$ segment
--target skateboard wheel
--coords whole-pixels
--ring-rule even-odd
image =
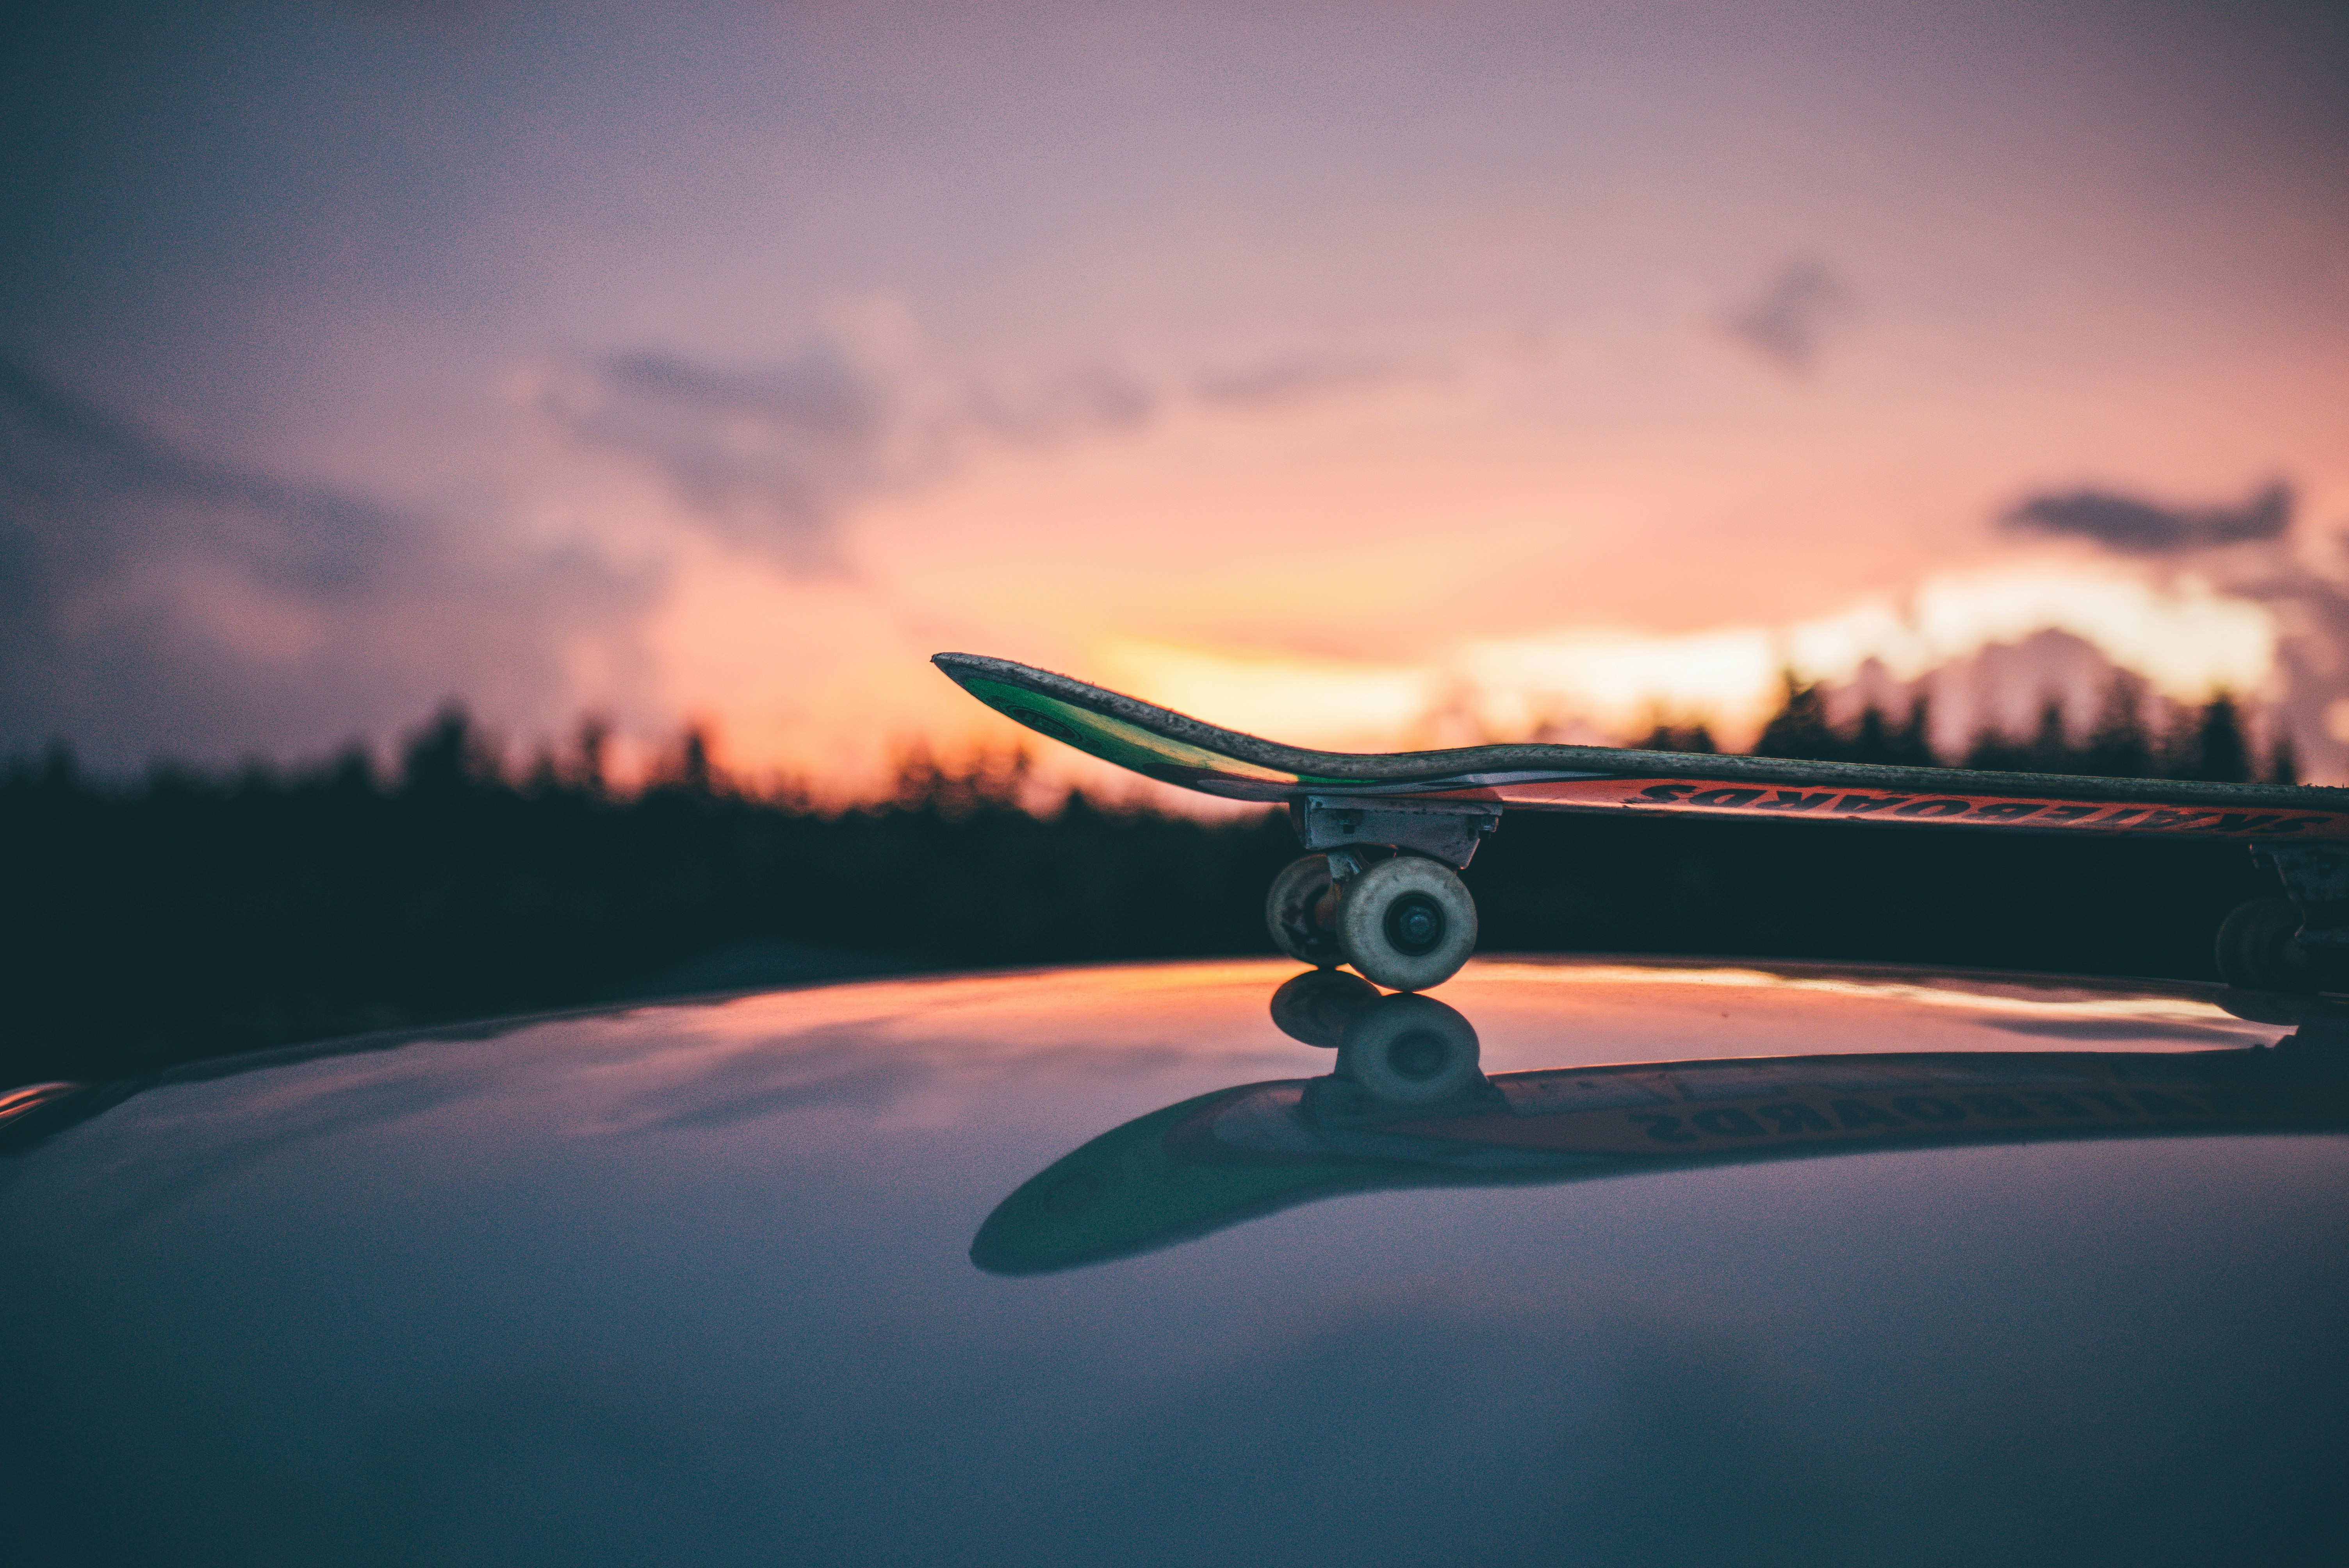
[[[1450,869],[1431,859],[1405,854],[1373,864],[1341,886],[1337,909],[1337,941],[1346,959],[1363,977],[1398,991],[1417,991],[1436,985],[1457,972],[1475,948],[1478,928],[1474,901],[1464,883]]]
[[[1357,975],[1332,969],[1318,969],[1292,976],[1274,992],[1270,1005],[1271,1020],[1286,1034],[1307,1044],[1323,1047],[1338,1047],[1347,1021],[1365,1006],[1376,1002],[1381,995],[1378,988]]]
[[[1403,994],[1382,996],[1354,1012],[1346,1022],[1334,1070],[1383,1102],[1402,1105],[1430,1105],[1452,1099],[1480,1081],[1479,1043],[1474,1027],[1462,1014],[1430,997]]]
[[[2221,978],[2230,985],[2250,990],[2312,993],[2318,990],[2323,975],[2296,939],[2302,922],[2300,909],[2288,899],[2271,896],[2250,900],[2233,910],[2219,928],[2215,960]]]
[[[1315,853],[1295,860],[1276,876],[1268,892],[1266,907],[1267,926],[1276,945],[1286,954],[1320,968],[1332,968],[1345,960],[1333,929],[1335,914],[1335,888],[1326,854]]]

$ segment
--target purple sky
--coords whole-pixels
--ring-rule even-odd
[[[2271,705],[2328,777],[2349,765],[2349,26],[2338,6],[955,6],[383,5],[17,8],[7,29],[0,356],[0,753],[66,737],[99,765],[313,754],[351,735],[382,743],[453,695],[520,743],[562,733],[589,706],[649,741],[699,716],[740,767],[790,766],[853,789],[910,736],[950,745],[999,734],[922,664],[940,646],[1026,657],[1305,740],[1393,745],[1547,723],[1596,738],[1664,707],[1738,727],[1781,662],[1831,679],[1908,680],[2053,627],[2087,646],[2003,662],[1982,716],[2062,689],[2084,705],[2104,659],[2137,664],[2180,699],[2224,680]]]

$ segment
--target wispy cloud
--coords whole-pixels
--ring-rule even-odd
[[[858,507],[881,496],[941,481],[979,449],[1040,449],[1143,428],[1176,402],[1243,417],[1439,377],[1430,366],[1388,357],[1301,353],[1153,383],[1104,360],[1017,375],[945,370],[918,356],[902,318],[874,325],[868,314],[812,333],[792,352],[758,366],[721,366],[667,351],[645,350],[583,356],[540,366],[523,385],[526,402],[571,440],[635,463],[657,477],[696,523],[802,576],[837,575],[847,571],[847,526]]]
[[[1199,376],[1193,383],[1194,396],[1205,405],[1242,409],[1288,407],[1327,398],[1441,379],[1442,372],[1427,364],[1390,358],[1305,354],[1228,367]]]
[[[936,481],[975,445],[1033,447],[1134,427],[1149,419],[1160,401],[1154,392],[1108,366],[1081,366],[1016,381],[951,376],[915,359],[897,333],[879,333],[852,325],[818,331],[781,359],[750,367],[720,367],[658,350],[612,354],[555,365],[536,376],[528,394],[537,411],[574,440],[644,465],[663,480],[694,521],[803,576],[844,571],[843,524],[855,506],[876,496]]]
[[[1792,376],[1806,376],[1816,368],[1827,338],[1855,314],[1857,301],[1853,289],[1839,274],[1817,259],[1800,258],[1785,264],[1753,297],[1729,310],[1723,324],[1729,335],[1780,371]]]
[[[283,478],[191,450],[134,417],[77,393],[22,363],[0,358],[0,752],[64,735],[103,764],[131,765],[158,751],[212,760],[252,751],[313,749],[355,733],[387,734],[450,694],[462,693],[492,710],[539,714],[570,701],[564,662],[584,640],[625,661],[636,618],[649,603],[656,584],[579,547],[532,545],[481,516],[460,520],[415,512],[345,487]]]
[[[1136,428],[1152,419],[1164,399],[1157,390],[1109,366],[1081,366],[1024,380],[1002,383],[975,382],[963,388],[958,409],[951,421],[955,433],[985,436],[1008,444],[1045,445],[1087,436]]]
[[[247,569],[264,581],[299,590],[333,592],[377,570],[395,521],[388,510],[366,498],[329,487],[301,484],[243,470],[181,450],[150,430],[73,395],[25,365],[0,358],[0,417],[8,429],[0,476],[10,523],[26,562],[74,579],[103,574],[167,543],[237,556]],[[178,503],[181,510],[168,516],[153,503]]]
[[[2125,554],[2166,555],[2206,547],[2279,539],[2290,530],[2295,497],[2290,485],[2279,480],[2265,486],[2240,506],[2182,507],[2164,505],[2115,491],[2094,489],[2037,494],[2014,506],[2001,521],[2011,529],[2084,538]]]
[[[691,516],[731,541],[769,554],[800,573],[819,573],[840,569],[836,523],[849,504],[868,494],[920,481],[935,473],[944,459],[933,423],[909,387],[857,362],[832,343],[818,341],[786,362],[753,371],[721,369],[657,351],[613,355],[561,366],[537,382],[534,401],[537,411],[578,442],[641,462],[665,481]]]

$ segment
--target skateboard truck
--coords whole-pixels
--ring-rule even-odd
[[[1340,852],[1356,844],[1389,847],[1436,861],[1456,871],[1469,864],[1483,837],[1496,830],[1501,811],[1485,802],[1369,800],[1316,795],[1290,804],[1291,820],[1306,850]]]
[[[1438,984],[1457,971],[1475,947],[1477,922],[1473,897],[1454,872],[1468,864],[1483,837],[1499,825],[1498,807],[1483,801],[1360,799],[1340,796],[1309,795],[1290,803],[1291,820],[1309,852],[1277,876],[1267,900],[1267,925],[1278,946],[1293,956],[1323,968],[1348,962],[1366,978],[1397,990],[1417,991]]]

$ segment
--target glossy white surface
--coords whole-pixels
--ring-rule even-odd
[[[13,1527],[36,1561],[1263,1563],[2209,1561],[2292,1555],[2332,1522],[2349,1385],[2349,1148],[2339,1135],[2170,1139],[1873,1153],[1564,1185],[1359,1193],[1277,1213],[1166,1251],[1036,1279],[986,1275],[966,1255],[979,1222],[1012,1189],[1096,1133],[1209,1088],[1325,1071],[1330,1057],[1273,1029],[1266,1002],[1294,965],[1254,962],[885,982],[503,1026],[237,1064],[158,1085],[0,1161],[0,1299],[8,1303],[16,1410],[0,1440]],[[2155,994],[1881,972],[1479,962],[1438,995],[1475,1021],[1488,1073],[1586,1063],[1847,1051],[2185,1049],[2266,1045],[2289,1029],[2236,1019],[2190,989]]]

